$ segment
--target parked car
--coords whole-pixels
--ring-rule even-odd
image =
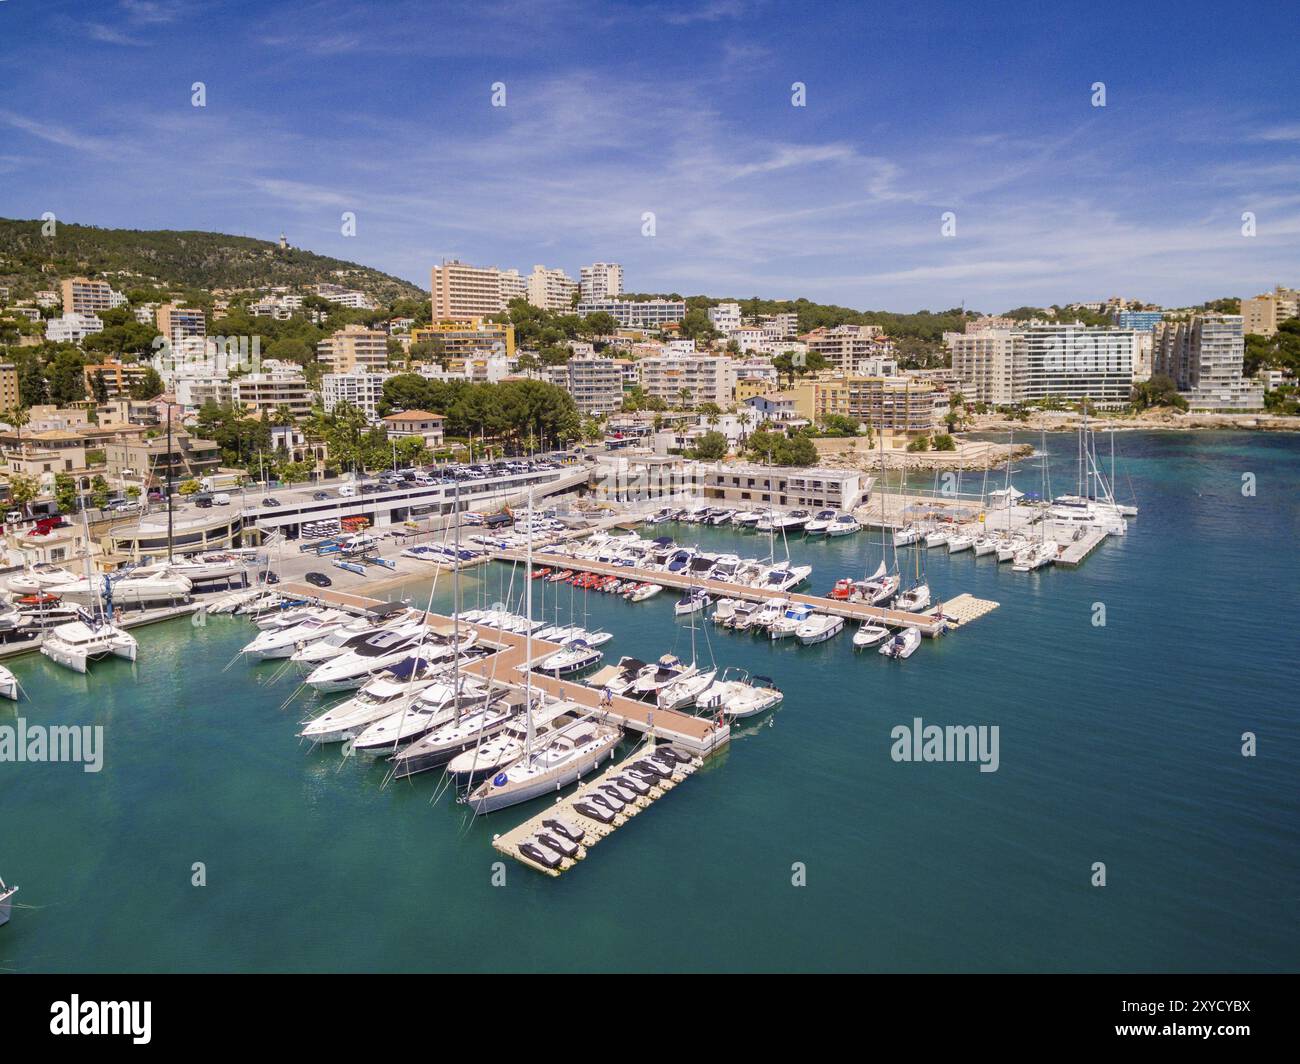
[[[192,496],[192,501],[195,506],[199,508],[211,508],[213,505],[213,496],[208,493],[201,492]]]
[[[315,491],[312,496],[313,500],[319,501],[328,500],[330,497],[328,493],[324,491]]]
[[[23,522],[24,518],[23,514],[19,511],[10,511],[6,514],[5,521],[10,524]]]
[[[231,501],[231,497],[228,493],[220,492],[222,493],[217,493],[212,496],[212,503],[215,505],[222,506],[229,505]]]
[[[305,573],[306,581],[317,587],[324,588],[330,587],[332,583],[331,579],[323,573],[312,571]]]
[[[266,497],[261,502],[262,507],[277,507],[281,505],[278,499],[271,497]]]
[[[338,495],[341,497],[354,497],[357,493],[356,485],[349,483],[345,483],[338,488]]]

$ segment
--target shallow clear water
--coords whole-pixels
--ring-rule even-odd
[[[75,765],[0,764],[0,871],[27,904],[0,933],[0,968],[23,970],[1182,970],[1293,969],[1300,941],[1293,912],[1300,893],[1300,732],[1295,707],[1300,439],[1275,434],[1121,434],[1120,496],[1130,480],[1142,511],[1125,539],[1110,539],[1078,569],[1018,574],[988,558],[927,552],[928,578],[943,598],[964,590],[1003,604],[989,616],[897,663],[852,650],[847,633],[814,648],[709,630],[699,635],[699,654],[775,677],[787,694],[782,709],[739,728],[729,750],[554,881],[509,862],[505,887],[493,887],[491,837],[542,808],[532,804],[473,821],[426,777],[381,791],[381,767],[299,747],[294,727],[310,708],[273,666],[230,662],[251,631],[242,620],[174,621],[140,630],[140,663],[107,662],[81,678],[30,654],[11,663],[31,700],[0,708],[0,722],[105,725],[105,769],[92,775]],[[588,595],[589,622],[616,633],[605,658],[690,652],[690,635],[665,594],[642,605]],[[918,715],[927,723],[999,725],[1000,769],[891,761],[890,729]],[[876,566],[880,539],[867,532],[833,541],[791,541],[791,555],[815,565],[813,591]],[[669,525],[677,539],[744,554],[766,554],[765,536]],[[500,599],[511,570],[495,565],[467,577],[465,593]],[[1074,437],[1053,437],[1055,490],[1072,490]],[[1015,482],[1031,491],[1039,477],[1036,460],[1022,462]],[[1244,731],[1258,735],[1258,757],[1240,756]],[[206,864],[207,886],[191,886],[193,862]],[[1107,886],[1089,885],[1096,861],[1106,863]],[[1256,474],[1257,495],[1242,497],[1242,473]],[[790,885],[795,862],[806,865],[806,887]],[[428,585],[393,592],[423,602]],[[1106,626],[1092,625],[1096,602],[1106,604]],[[449,583],[435,596],[435,609],[449,606]]]

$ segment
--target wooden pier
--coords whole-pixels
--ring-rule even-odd
[[[534,665],[561,648],[561,644],[532,638],[530,660],[527,636],[461,620],[460,628],[476,632],[478,644],[492,649],[494,653],[462,664],[462,672],[514,691],[522,690],[526,683],[556,699],[578,703],[596,719],[680,745],[698,756],[708,757],[729,742],[731,728],[726,723],[673,710],[665,710],[648,703],[617,696],[607,705],[601,705],[601,692],[577,682],[534,673],[526,680],[529,660]],[[393,604],[381,600],[304,585],[290,584],[276,588],[284,593],[364,614]],[[448,634],[457,622],[442,614],[424,613],[425,622],[441,634]]]
[[[533,564],[611,576],[683,590],[699,588],[713,596],[759,602],[780,598],[814,607],[819,612],[841,617],[850,621],[867,621],[895,628],[916,627],[926,636],[934,637],[943,633],[944,621],[933,616],[797,593],[710,580],[698,580],[688,575],[616,565],[561,555],[542,553],[535,549]],[[526,560],[525,552],[513,550],[497,551],[496,558],[503,561],[522,562]]]
[[[607,823],[586,817],[575,806],[593,793],[599,793],[598,786],[612,777],[622,774],[632,763],[642,760],[655,751],[655,743],[643,743],[621,761],[608,767],[602,774],[580,785],[571,795],[557,799],[553,804],[508,832],[493,837],[492,845],[498,851],[541,873],[555,877],[572,868],[587,856],[589,850],[693,774],[700,766],[700,761],[678,766],[668,779],[661,780],[644,795],[640,795]],[[519,849],[520,845],[539,832],[555,835],[543,822],[549,819],[558,819],[584,833],[576,854],[563,860],[557,868],[551,868],[533,860]]]

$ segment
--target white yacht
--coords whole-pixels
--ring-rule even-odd
[[[974,542],[974,538],[968,534],[962,533],[955,533],[948,537],[947,545],[949,553],[957,553],[972,549]]]
[[[274,660],[290,657],[298,647],[322,638],[346,626],[350,618],[345,612],[334,610],[323,610],[294,624],[281,628],[264,631],[241,649],[241,653],[260,660]]]
[[[352,749],[357,754],[383,755],[396,752],[401,746],[454,719],[458,710],[461,714],[488,701],[488,695],[479,684],[465,676],[461,676],[458,684],[446,679],[429,686],[405,706],[372,723],[357,733]]]
[[[0,697],[15,701],[19,700],[20,688],[17,679],[9,668],[0,666]]]
[[[657,662],[644,666],[638,674],[628,693],[632,697],[645,697],[651,695],[657,695],[659,691],[673,681],[692,675],[697,671],[696,665],[687,665],[674,655],[666,654],[659,658]]]
[[[768,625],[768,632],[771,639],[775,640],[794,635],[798,630],[812,615],[814,611],[811,605],[803,603],[792,603],[782,615]]]
[[[861,524],[854,514],[838,514],[830,523],[826,531],[828,536],[835,537],[857,533],[862,528]]]
[[[462,709],[459,716],[432,729],[394,756],[393,779],[400,779],[443,767],[458,755],[492,738],[504,729],[519,712],[519,704],[502,697],[482,702],[468,710]]]
[[[603,656],[602,652],[590,645],[586,640],[579,638],[565,643],[560,649],[546,656],[534,667],[534,671],[558,678],[571,675],[591,667],[599,663]]]
[[[947,545],[949,535],[947,530],[937,528],[925,534],[924,539],[924,545],[928,548],[935,548]]]
[[[422,622],[413,622],[391,630],[383,630],[369,637],[348,651],[317,666],[304,680],[307,685],[319,691],[342,691],[360,687],[369,675],[395,664],[405,658],[423,641],[428,641],[429,633]]]
[[[798,640],[805,645],[811,645],[831,639],[842,630],[844,622],[842,617],[825,614],[818,614],[814,613],[796,629],[795,635]]]
[[[436,682],[436,678],[417,669],[415,659],[408,659],[412,670],[405,673],[406,678],[399,672],[407,663],[403,663],[372,678],[352,697],[334,706],[330,710],[306,724],[298,736],[319,743],[341,742],[354,737],[371,724],[406,709],[419,694]]]
[[[711,685],[716,677],[716,669],[710,669],[702,672],[697,671],[673,681],[664,686],[657,692],[656,703],[660,709],[671,710],[680,709],[690,705]]]
[[[790,601],[784,598],[772,598],[763,603],[750,615],[748,627],[752,629],[766,630],[773,623],[782,617],[790,605]]]
[[[622,729],[583,717],[553,731],[516,762],[479,785],[468,797],[468,803],[475,813],[486,813],[518,804],[543,795],[551,794],[570,784],[612,755],[622,736]]]
[[[838,515],[834,509],[824,509],[816,512],[806,524],[804,530],[806,535],[815,535],[826,534],[831,523]]]
[[[773,590],[788,591],[807,580],[812,571],[812,567],[806,565],[794,566],[788,560],[771,566],[764,571],[753,586]]]
[[[11,917],[12,898],[19,890],[18,886],[7,886],[0,878],[0,926],[8,923]]]
[[[516,714],[493,736],[458,754],[449,761],[446,767],[447,774],[458,784],[467,784],[477,779],[493,775],[517,760],[526,753],[528,723],[525,716]],[[575,702],[557,701],[535,709],[532,714],[533,740],[538,743],[551,732],[573,722],[586,711]]]
[[[909,525],[894,532],[893,537],[893,543],[895,547],[913,545],[921,536],[921,532],[914,525]]]
[[[783,694],[769,677],[755,676],[751,680],[743,669],[728,667],[720,678],[696,698],[696,706],[703,710],[718,710],[730,717],[739,718],[756,715],[774,707],[783,701]]]
[[[86,673],[89,662],[115,656],[134,662],[138,652],[138,642],[127,631],[107,622],[94,622],[87,619],[59,625],[47,631],[40,648],[41,653],[57,664],[81,673]]]
[[[931,602],[931,591],[927,583],[918,582],[906,590],[898,594],[892,607],[900,612],[916,613],[928,608]]]
[[[874,646],[890,636],[890,629],[884,626],[867,621],[863,621],[853,636],[852,643],[855,649],[862,649]]]
[[[998,541],[991,536],[986,535],[975,539],[973,546],[973,552],[975,556],[980,557],[993,553],[997,550],[998,545]]]
[[[756,525],[762,515],[759,511],[749,510],[741,510],[732,515],[732,524],[736,526],[747,527],[752,527]]]
[[[183,576],[168,575],[162,576],[138,575],[128,573],[124,577],[110,578],[114,603],[144,607],[175,603],[186,599],[191,589],[191,582]],[[65,601],[92,607],[101,599],[103,579],[98,577],[89,579],[82,577],[47,586],[44,591],[58,596]]]

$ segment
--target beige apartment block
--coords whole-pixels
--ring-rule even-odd
[[[330,337],[319,342],[317,350],[318,360],[327,364],[327,372],[338,374],[350,373],[357,366],[372,371],[384,371],[387,367],[387,332],[380,330],[369,329],[361,325],[351,324],[336,332]]]
[[[61,281],[61,293],[64,314],[86,314],[109,309],[113,306],[113,291],[107,282],[82,278],[73,278]]]

